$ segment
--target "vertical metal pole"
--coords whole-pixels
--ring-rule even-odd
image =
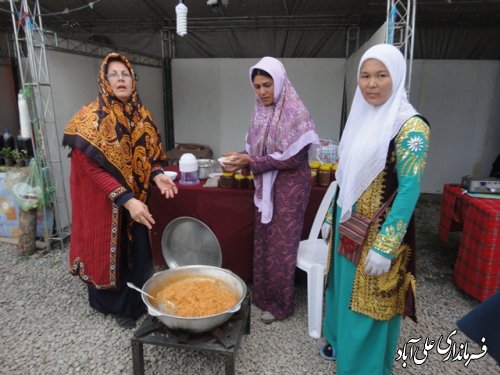
[[[168,30],[162,30],[162,46],[163,68],[163,72],[164,80],[163,84],[164,88],[164,109],[166,126],[165,131],[166,140],[164,140],[166,149],[169,150],[175,147],[175,143],[173,105],[173,95],[172,72],[172,62],[173,50],[172,31]],[[167,41],[167,46],[164,45]]]
[[[416,7],[416,0],[406,0],[405,4],[402,0],[387,0],[387,22],[386,43],[391,43],[400,49],[404,56],[407,62],[407,75],[405,84],[408,94],[410,90],[411,81],[413,57],[415,29]]]
[[[43,209],[45,237],[50,248],[50,240],[60,240],[62,248],[65,235],[69,235],[62,226],[63,214],[69,224],[69,211],[65,196],[65,187],[62,169],[60,148],[57,142],[52,151],[49,146],[50,139],[59,142],[55,117],[46,53],[46,38],[44,34],[39,1],[36,0],[32,12],[26,0],[22,0],[18,11],[15,6],[14,0],[10,1],[12,14],[14,33],[16,40],[16,51],[23,90],[31,89],[32,93],[28,99],[31,107],[32,125],[34,129],[33,146],[40,175],[44,177],[42,181],[44,196],[49,196],[50,202],[55,215],[56,233],[53,232],[53,222],[48,223],[47,211]],[[23,55],[22,47],[26,48],[26,56]],[[19,24],[15,21],[16,14],[19,18]],[[53,183],[57,182],[54,190]],[[20,35],[22,29],[24,36]],[[23,69],[23,61],[26,70]]]

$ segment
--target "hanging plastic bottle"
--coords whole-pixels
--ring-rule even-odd
[[[20,136],[24,139],[31,138],[31,124],[27,101],[24,97],[22,92],[19,92],[18,97],[19,123],[20,121]]]

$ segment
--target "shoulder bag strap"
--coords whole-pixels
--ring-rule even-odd
[[[370,225],[374,223],[378,218],[386,209],[388,206],[393,200],[394,199],[397,192],[397,188],[392,195],[390,197],[377,211],[370,221]]]

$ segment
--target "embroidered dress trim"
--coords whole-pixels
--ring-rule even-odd
[[[405,311],[405,298],[411,287],[412,295],[416,295],[416,282],[414,276],[408,271],[407,266],[413,249],[405,241],[405,235],[408,224],[402,220],[398,220],[395,225],[387,225],[383,233],[379,233],[382,225],[379,221],[370,228],[368,237],[363,248],[360,261],[355,273],[350,306],[352,310],[378,320],[387,320],[398,314],[403,315]],[[387,174],[397,173],[395,167],[397,163],[401,176],[415,177],[420,180],[425,163],[430,131],[428,125],[419,117],[413,117],[404,124],[394,140],[394,147],[388,159],[390,162],[358,200],[355,208],[357,212],[369,216],[379,207],[386,192],[386,178]],[[368,253],[371,248],[375,248],[389,254],[394,254],[389,272],[377,277],[372,277],[365,274],[364,269],[364,262]]]
[[[430,134],[429,126],[419,117],[413,117],[406,122],[399,133],[396,137],[396,155],[397,159],[401,165],[401,174],[405,176],[415,175],[420,181],[426,162],[426,156]]]
[[[96,289],[108,289],[117,287],[117,258],[119,231],[119,213],[120,207],[114,204],[112,206],[112,215],[110,251],[109,282],[108,284],[103,284],[95,285]],[[74,260],[70,271],[72,275],[78,275],[81,280],[89,284],[94,284],[92,278],[86,274],[84,261],[83,263],[79,257]]]
[[[109,194],[109,198],[111,201],[115,201],[116,198],[127,191],[124,187],[120,187],[116,189]]]
[[[401,243],[406,232],[407,224],[401,220],[398,220],[396,227],[392,225],[387,226],[384,231],[386,233],[379,233],[377,237],[372,246],[376,249],[387,254],[395,254],[399,247]]]

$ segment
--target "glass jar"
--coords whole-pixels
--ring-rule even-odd
[[[234,175],[235,183],[235,187],[238,189],[246,189],[247,187],[247,180],[245,176],[242,174],[238,173]]]
[[[309,166],[311,171],[311,185],[315,185],[317,184],[318,176],[318,172],[321,165],[321,163],[320,162],[316,160],[313,160],[309,162]]]
[[[247,182],[247,187],[250,189],[255,189],[254,178],[253,174],[248,174],[250,175],[246,176]]]
[[[336,173],[337,167],[337,163],[333,163],[331,169],[331,181],[335,181],[336,179]]]
[[[318,170],[316,169],[311,169],[311,185],[313,186],[317,184],[318,178]]]
[[[325,163],[320,166],[318,173],[318,185],[323,186],[329,186],[331,179],[331,163]]]
[[[234,188],[235,186],[235,181],[234,174],[229,172],[223,172],[223,174],[219,177],[218,186],[218,187],[223,188]]]

